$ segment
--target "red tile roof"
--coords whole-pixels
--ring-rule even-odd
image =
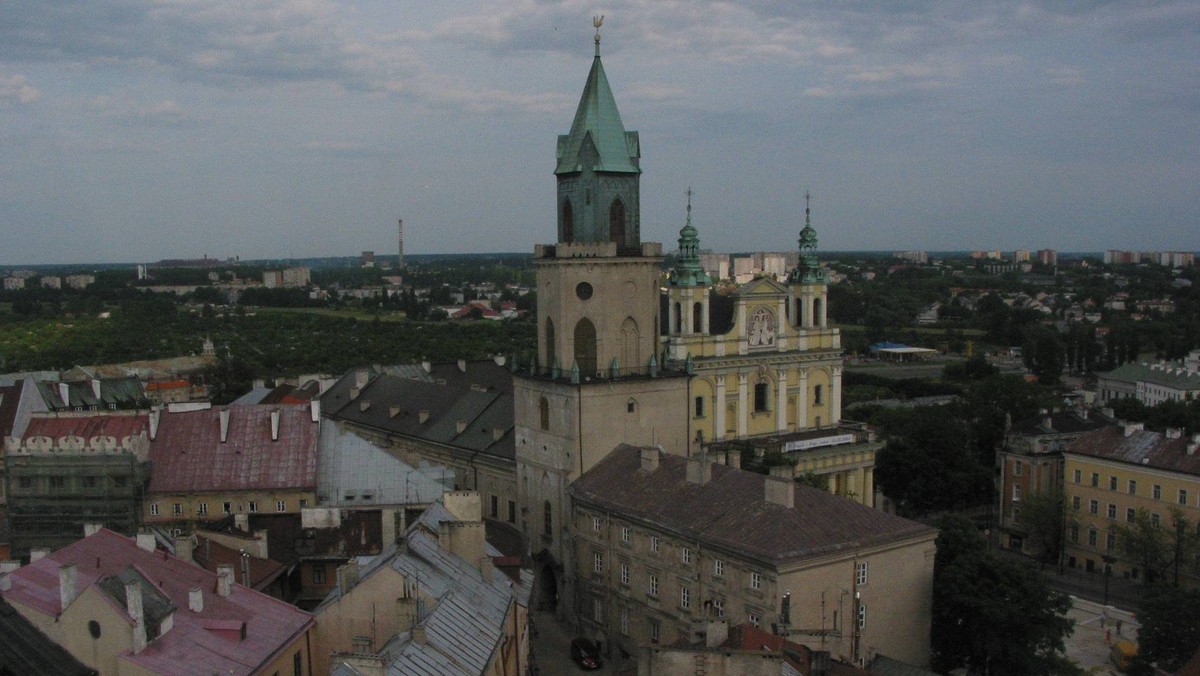
[[[244,581],[242,569],[240,552],[203,536],[197,536],[197,543],[192,554],[193,561],[208,570],[215,573],[219,565],[229,565],[234,567],[236,579]],[[285,566],[280,562],[251,555],[247,560],[250,577],[250,587],[260,591],[268,586],[284,572]]]
[[[121,658],[149,672],[164,674],[194,674],[203,673],[252,674],[314,624],[313,616],[290,605],[235,583],[229,598],[216,594],[216,575],[192,563],[184,561],[161,551],[150,552],[140,549],[134,540],[105,529],[96,533],[10,574],[13,587],[3,595],[7,600],[20,603],[50,616],[60,615],[59,566],[74,563],[77,567],[77,590],[83,590],[132,566],[158,589],[175,607],[173,628],[152,641],[140,654],[124,653]],[[233,622],[246,624],[245,640],[235,640],[212,630]],[[198,613],[189,610],[189,591],[192,587],[202,589],[203,610]]]
[[[171,493],[263,489],[315,489],[319,422],[312,421],[310,405],[247,405],[163,414],[156,438],[151,442],[150,456],[152,463],[149,493]],[[279,410],[280,421],[277,441],[271,440],[271,413]],[[227,410],[229,418],[227,439],[221,442],[220,414]]]
[[[148,416],[144,414],[128,415],[103,414],[99,415],[52,417],[32,417],[22,439],[27,440],[33,437],[46,437],[56,439],[67,436],[78,436],[86,440],[99,436],[109,436],[119,440],[126,437],[148,432]]]

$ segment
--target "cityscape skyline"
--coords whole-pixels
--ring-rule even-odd
[[[7,234],[0,265],[135,261],[237,255],[244,259],[343,256],[366,248],[394,257],[396,219],[408,220],[406,254],[531,250],[554,239],[553,141],[576,104],[577,79],[591,55],[592,14],[605,14],[601,52],[627,128],[641,133],[643,239],[672,246],[685,219],[685,189],[696,190],[693,219],[704,247],[716,250],[790,250],[803,223],[803,192],[813,191],[813,218],[822,250],[1109,249],[1195,250],[1200,95],[1188,27],[1200,21],[1200,7],[1182,2],[1140,8],[1096,3],[1002,7],[779,7],[766,3],[675,5],[634,1],[616,7],[528,2],[493,9],[471,1],[428,6],[278,0],[249,7],[222,3],[160,7],[132,0],[113,5],[13,6],[0,10],[0,143],[9,159],[0,169],[0,218]]]

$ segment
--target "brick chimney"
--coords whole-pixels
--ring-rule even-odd
[[[198,587],[189,588],[188,604],[189,610],[195,613],[203,613],[204,605],[203,591]]]
[[[73,602],[78,595],[77,580],[77,568],[75,564],[66,564],[59,567],[59,575],[60,583],[59,585],[61,609],[66,610],[69,605]]]
[[[765,477],[764,486],[764,497],[766,502],[790,508],[794,508],[794,487],[795,483],[793,480],[774,476]]]
[[[701,453],[698,455],[687,458],[687,480],[689,484],[706,485],[711,479],[712,468],[706,453]]]
[[[223,598],[227,598],[231,595],[234,579],[234,569],[232,565],[223,564],[218,566],[217,579],[217,594]]]
[[[640,470],[647,472],[653,472],[659,467],[660,453],[658,447],[644,447],[640,449]]]
[[[132,634],[132,651],[135,655],[145,649],[147,644],[147,635],[144,614],[142,592],[140,582],[136,580],[125,584],[125,592],[128,614],[135,624]]]

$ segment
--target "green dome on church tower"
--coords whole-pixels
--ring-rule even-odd
[[[696,229],[691,222],[691,198],[692,192],[689,187],[688,194],[687,216],[685,224],[680,231],[678,256],[676,263],[668,277],[667,284],[671,286],[704,286],[711,285],[712,281],[708,274],[704,271],[700,259],[700,247]]]
[[[811,213],[809,205],[810,195],[806,193],[805,225],[800,232],[799,241],[799,263],[789,274],[789,283],[828,283],[828,272],[819,265],[816,251],[818,242],[816,231],[811,224]]]

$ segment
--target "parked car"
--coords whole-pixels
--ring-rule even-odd
[[[600,669],[602,665],[598,647],[596,643],[586,638],[574,638],[571,643],[571,657],[581,669],[588,671]]]

